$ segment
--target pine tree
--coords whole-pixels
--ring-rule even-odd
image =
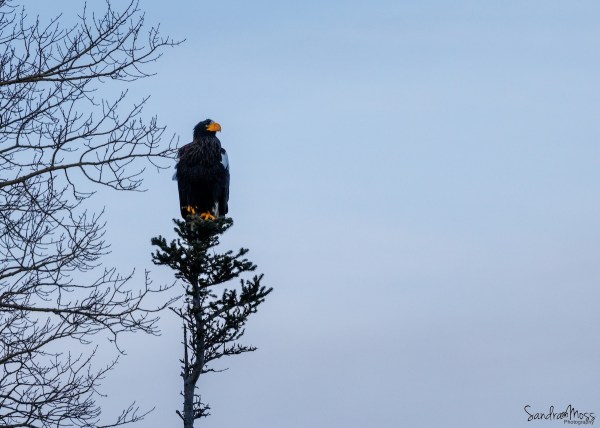
[[[182,362],[183,394],[183,412],[177,411],[184,424],[184,428],[192,428],[195,420],[209,415],[209,407],[196,393],[198,378],[205,373],[219,371],[211,366],[212,362],[223,357],[254,351],[257,347],[240,344],[239,340],[244,334],[244,327],[250,315],[254,313],[272,289],[261,286],[262,274],[256,275],[251,279],[240,279],[240,287],[224,288],[218,295],[218,288],[229,281],[239,277],[243,273],[255,271],[256,265],[244,257],[249,250],[242,248],[235,253],[231,250],[220,254],[214,249],[219,243],[219,237],[234,224],[232,218],[220,217],[213,221],[193,217],[185,221],[175,220],[175,231],[179,238],[168,243],[162,235],[152,239],[152,244],[159,248],[152,256],[154,264],[170,266],[175,272],[175,277],[181,281],[185,291],[182,307],[170,308],[182,319],[184,352]]]

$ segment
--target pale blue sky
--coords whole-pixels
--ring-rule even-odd
[[[571,405],[600,415],[599,277],[600,273],[600,144],[600,4],[596,1],[332,1],[277,2],[273,1],[165,2],[141,0],[148,22],[160,22],[163,33],[188,40],[152,68],[158,76],[131,85],[132,96],[153,95],[146,110],[188,143],[194,123],[209,117],[222,124],[221,141],[229,152],[232,174],[230,213],[236,224],[224,241],[231,248],[246,246],[274,292],[248,325],[246,341],[260,350],[228,361],[229,371],[200,380],[202,396],[212,405],[212,416],[198,425],[206,427],[465,427],[529,427],[523,405],[542,411]],[[181,330],[174,317],[165,312],[161,338],[130,337],[127,355],[105,383],[107,413],[132,399],[144,407],[158,407],[143,427],[178,426],[181,380],[179,373]],[[106,263],[152,270],[155,282],[171,282],[170,271],[150,266],[150,236],[172,234],[170,219],[178,216],[176,187],[170,173],[148,173],[147,194],[106,196],[95,201],[105,205],[113,252]]]

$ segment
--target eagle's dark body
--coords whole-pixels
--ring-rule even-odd
[[[196,214],[210,213],[215,217],[225,215],[228,211],[229,187],[230,176],[227,155],[216,135],[216,131],[220,129],[220,125],[208,119],[195,126],[193,142],[180,148],[178,154],[179,160],[176,167],[176,178],[178,183],[179,197],[182,216],[185,220],[189,214]]]

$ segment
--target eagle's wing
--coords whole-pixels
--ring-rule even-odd
[[[177,182],[180,206],[181,208],[181,216],[185,219],[188,214],[187,208],[191,203],[192,194],[191,192],[189,174],[189,170],[182,161],[189,153],[192,148],[193,143],[189,143],[180,148],[178,152],[178,161],[175,167],[175,172],[172,179]]]
[[[180,159],[181,159],[183,155],[184,157],[188,151],[189,153],[189,150],[193,142],[192,142],[185,145],[178,150],[178,159]],[[178,161],[174,168],[175,170],[174,174],[173,174],[172,178],[173,182],[178,180],[177,174],[178,176],[178,170],[179,160]]]

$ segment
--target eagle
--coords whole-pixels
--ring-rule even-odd
[[[180,148],[178,152],[178,160],[174,177],[178,184],[180,207],[182,217],[187,220],[189,216],[198,216],[205,220],[213,220],[228,213],[229,186],[230,180],[229,165],[227,153],[222,147],[215,133],[221,131],[220,124],[210,119],[206,119],[195,126],[193,132],[193,141]]]

